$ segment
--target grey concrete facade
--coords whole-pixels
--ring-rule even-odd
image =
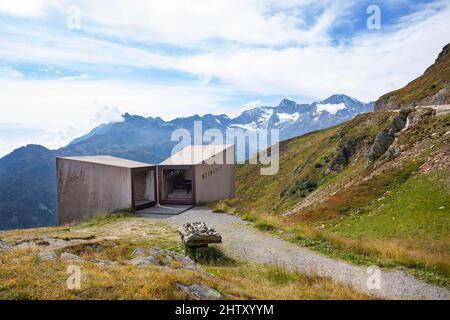
[[[189,146],[158,165],[158,189],[159,203],[164,204],[196,204],[226,199],[235,196],[235,165],[234,163],[235,153],[234,145],[214,145],[202,146]],[[191,181],[192,187],[191,197],[169,197],[170,190],[167,175],[170,170],[175,171],[184,171],[184,179]]]
[[[235,196],[235,180],[234,145],[209,145],[207,146],[190,146],[184,149],[185,153],[176,154],[157,166],[108,156],[76,157],[65,157],[57,158],[57,185],[59,224],[63,224],[81,221],[101,213],[107,213],[122,209],[141,210],[158,204],[192,205],[229,198]]]
[[[117,158],[100,156],[98,157],[79,157],[57,158],[57,186],[58,202],[59,224],[64,224],[83,220],[101,213],[107,213],[122,209],[138,209],[156,204],[156,167],[152,165],[129,161]]]

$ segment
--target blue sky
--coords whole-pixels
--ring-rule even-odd
[[[233,116],[250,107],[277,104],[283,97],[306,103],[323,99],[334,93],[344,93],[364,101],[373,101],[384,93],[400,87],[419,75],[432,63],[443,46],[449,41],[450,19],[450,1],[418,1],[396,0],[379,1],[281,0],[209,0],[129,1],[0,0],[0,75],[2,115],[0,119],[0,156],[28,143],[39,143],[51,148],[59,147],[103,122],[120,121],[120,115],[125,112],[168,119],[194,114],[223,113]],[[371,5],[378,5],[381,11],[381,30],[368,30],[366,22],[369,16],[366,9]]]

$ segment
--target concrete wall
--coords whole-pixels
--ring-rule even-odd
[[[104,212],[111,212],[119,209],[132,208],[131,169],[90,163],[65,159],[57,159],[58,204],[59,216],[59,224],[63,224],[82,220],[93,216],[97,213]]]
[[[154,178],[155,172],[152,170],[146,170],[144,171],[134,172],[133,174],[134,178],[133,179],[134,183],[135,201],[156,201],[155,196],[155,189]]]
[[[203,164],[201,165],[197,165],[195,170],[196,178],[196,202],[206,202],[219,200],[234,197],[235,193],[235,165],[231,164],[215,164],[211,165]]]
[[[196,203],[220,200],[230,198],[235,196],[235,148],[234,145],[224,150],[221,154],[219,154],[214,157],[215,161],[220,161],[217,165],[207,160],[203,164],[195,166],[196,182]]]

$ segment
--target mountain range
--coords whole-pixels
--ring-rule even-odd
[[[169,156],[175,143],[170,141],[171,133],[180,127],[193,132],[194,121],[201,121],[203,130],[217,129],[224,133],[229,129],[259,130],[264,129],[279,129],[281,141],[287,139],[320,129],[336,125],[351,119],[360,113],[373,111],[374,103],[365,103],[345,95],[333,95],[327,99],[309,104],[301,104],[285,99],[277,106],[262,106],[245,111],[236,118],[230,118],[226,115],[217,115],[207,114],[203,116],[198,115],[166,121],[160,118],[145,117],[124,113],[122,122],[115,122],[100,125],[87,134],[76,139],[66,146],[57,150],[50,150],[38,145],[30,145],[17,149],[0,160],[0,229],[29,228],[56,225],[57,219],[55,158],[59,156],[80,155],[110,155],[150,163],[159,163]]]

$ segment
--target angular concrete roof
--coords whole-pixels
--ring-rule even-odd
[[[132,168],[137,168],[150,167],[155,165],[139,162],[133,161],[121,158],[109,156],[80,156],[76,157],[58,157],[61,159],[65,159],[90,163],[106,165],[120,167],[134,169]]]
[[[160,165],[195,165],[200,164],[229,148],[233,148],[235,146],[232,144],[216,145],[209,144],[211,145],[191,145],[187,146],[183,149],[177,153],[173,155],[161,163]]]

